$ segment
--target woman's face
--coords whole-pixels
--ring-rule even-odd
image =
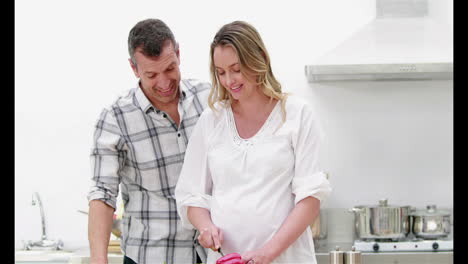
[[[254,81],[254,77],[248,79],[244,77],[240,70],[240,65],[238,56],[234,48],[230,46],[217,46],[214,50],[213,56],[213,60],[217,76],[222,85],[223,85],[232,96],[234,100],[242,100],[251,96],[258,89]]]

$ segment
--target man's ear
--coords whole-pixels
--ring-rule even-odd
[[[132,69],[134,73],[137,78],[140,78],[137,67],[133,62],[130,57],[128,60]]]
[[[175,51],[177,57],[179,61],[180,64],[180,50],[178,46],[178,45],[177,43],[177,47]]]

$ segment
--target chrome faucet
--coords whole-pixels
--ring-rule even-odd
[[[34,192],[32,196],[32,201],[31,203],[33,206],[36,205],[36,200],[40,209],[41,218],[42,228],[42,240],[47,240],[46,231],[45,220],[43,207],[39,194],[36,192]]]
[[[57,241],[48,239],[46,233],[46,228],[44,212],[43,205],[40,198],[39,194],[35,191],[32,196],[32,203],[33,207],[37,203],[40,209],[41,219],[42,229],[42,233],[41,240],[33,242],[34,241],[28,241],[25,245],[25,250],[40,249],[46,249],[59,250],[63,248],[63,242],[60,240]]]

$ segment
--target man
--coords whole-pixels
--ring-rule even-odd
[[[193,128],[207,103],[208,95],[211,85],[190,79],[181,79],[179,49],[172,32],[163,21],[156,19],[147,19],[136,24],[129,33],[128,44],[131,68],[139,80],[137,85],[123,96],[119,97],[113,104],[103,110],[96,125],[91,160],[93,175],[93,184],[88,195],[89,208],[88,236],[90,245],[91,263],[108,263],[107,250],[117,198],[120,188],[124,209],[121,245],[124,256],[124,263],[180,264],[189,263],[199,263],[207,258],[205,253],[196,240],[196,230],[189,230],[181,227],[174,196],[174,190],[182,165],[187,144]]]

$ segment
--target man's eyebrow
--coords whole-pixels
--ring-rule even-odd
[[[176,62],[173,62],[169,64],[166,68],[166,69],[175,65],[176,65]],[[145,71],[144,74],[153,74],[156,72],[150,71]]]
[[[171,63],[165,68],[168,68],[173,66],[177,63],[175,61]]]

